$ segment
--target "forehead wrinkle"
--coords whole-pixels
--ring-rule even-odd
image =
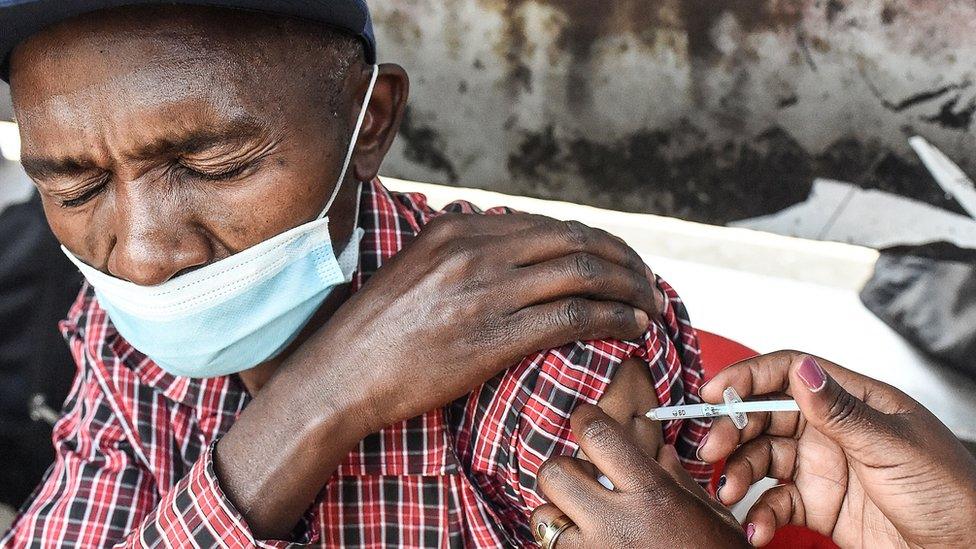
[[[21,121],[26,127],[37,124],[56,127],[78,133],[82,139],[71,138],[79,148],[86,149],[94,144],[105,146],[115,142],[124,142],[123,133],[153,134],[160,130],[170,134],[175,130],[188,129],[178,115],[164,114],[169,107],[192,107],[202,120],[223,121],[257,118],[240,101],[240,86],[214,71],[199,71],[195,60],[185,59],[167,66],[142,66],[100,82],[88,83],[75,89],[44,98],[18,113]],[[126,105],[125,112],[135,113],[141,119],[117,123],[104,123],[118,113],[112,106],[120,103]],[[25,151],[32,151],[31,136],[33,132],[25,131]],[[68,144],[63,142],[54,145],[60,148]],[[159,116],[157,122],[146,117]]]
[[[20,111],[24,118],[56,116],[58,123],[71,125],[72,120],[84,120],[82,114],[93,112],[92,105],[124,101],[126,105],[144,109],[165,106],[189,100],[197,101],[204,100],[212,106],[214,112],[230,115],[240,115],[244,107],[234,98],[239,95],[240,85],[212,70],[199,70],[208,62],[212,63],[212,58],[200,57],[195,59],[173,59],[170,63],[138,66],[127,72],[94,82],[86,82],[73,89],[55,93]],[[233,93],[218,93],[230,89]]]

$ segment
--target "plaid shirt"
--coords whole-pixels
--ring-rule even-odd
[[[453,404],[387,428],[363,440],[342,463],[296,530],[291,542],[332,546],[485,547],[534,545],[527,521],[532,509],[542,503],[536,484],[537,470],[548,457],[576,451],[567,417],[579,402],[595,403],[608,387],[618,365],[627,357],[638,357],[649,365],[661,404],[695,403],[702,378],[696,337],[677,294],[662,282],[668,300],[665,318],[639,340],[579,342],[532,355]],[[5,546],[174,546],[283,547],[287,542],[255,539],[241,514],[223,493],[213,465],[213,444],[229,429],[251,398],[236,376],[197,380],[169,375],[123,340],[86,286],[61,327],[80,368],[53,436],[57,459],[0,544]],[[359,268],[351,286],[354,292],[436,214],[421,195],[390,193],[376,181],[363,187],[360,226],[365,229]],[[664,440],[675,445],[695,479],[706,483],[711,470],[694,456],[707,427],[702,422],[665,423]],[[458,202],[445,207],[445,212],[477,212],[470,204]]]

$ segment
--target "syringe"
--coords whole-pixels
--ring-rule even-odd
[[[739,430],[744,429],[748,422],[747,413],[766,412],[798,412],[799,408],[794,400],[778,400],[743,402],[733,387],[729,387],[722,393],[725,403],[720,405],[704,403],[700,404],[660,407],[651,410],[645,414],[648,419],[659,421],[665,421],[696,418],[708,418],[728,415]],[[614,484],[602,473],[597,479],[607,490],[614,490]]]
[[[660,407],[651,410],[644,415],[650,419],[658,421],[666,421],[695,418],[707,418],[723,416],[729,416],[737,428],[741,430],[747,425],[748,421],[747,413],[764,412],[796,412],[800,409],[794,400],[776,400],[743,402],[733,387],[728,387],[723,393],[725,404],[698,404]]]

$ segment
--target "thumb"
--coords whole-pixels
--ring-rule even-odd
[[[790,383],[793,395],[806,422],[836,443],[850,456],[860,461],[868,458],[871,451],[887,446],[895,433],[889,417],[871,407],[847,391],[825,371],[816,358],[808,355],[801,355],[791,368]]]

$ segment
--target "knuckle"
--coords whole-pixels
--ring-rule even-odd
[[[767,492],[770,494],[766,503],[770,505],[773,509],[793,509],[795,501],[794,501],[792,493],[781,486]]]
[[[571,329],[582,330],[588,327],[590,320],[590,314],[586,303],[583,299],[577,298],[571,298],[566,304],[563,311],[564,324]]]
[[[549,485],[559,481],[565,475],[565,471],[569,460],[568,456],[556,456],[545,462],[540,468],[538,474],[538,479],[542,484]]]
[[[582,279],[586,281],[592,281],[600,277],[600,268],[598,262],[594,256],[584,253],[574,255],[576,274]]]
[[[793,361],[796,358],[805,354],[800,351],[793,349],[782,349],[772,353],[782,360],[789,362]]]
[[[745,455],[741,452],[736,451],[726,458],[724,472],[725,476],[729,479],[740,477],[747,477],[751,479],[754,471],[753,462],[751,456]]]
[[[613,438],[614,434],[613,426],[607,421],[601,418],[593,418],[586,422],[581,431],[580,438],[585,439],[599,446],[603,446]]]
[[[614,304],[609,310],[610,318],[614,326],[620,328],[625,328],[634,324],[634,315],[633,310],[619,304]]]
[[[632,271],[629,274],[628,282],[630,287],[635,294],[645,298],[653,299],[655,288],[650,281],[643,276],[642,276]]]
[[[859,407],[857,401],[849,394],[845,391],[837,391],[831,398],[827,406],[826,421],[826,426],[832,428],[839,428],[844,427],[849,428],[859,423]]]
[[[450,219],[453,214],[443,214],[432,219],[426,224],[421,232],[422,235],[428,238],[433,238],[442,236],[444,232],[448,230],[448,224]]]
[[[430,237],[437,241],[441,242],[453,239],[461,233],[460,228],[464,218],[464,214],[447,213],[438,216],[431,220],[426,226],[423,232],[427,232]]]
[[[559,475],[558,466],[554,461],[546,461],[541,466],[537,474],[537,479],[540,484],[547,485],[555,479]]]
[[[770,354],[771,362],[774,367],[778,370],[787,370],[805,353],[791,349],[781,349]]]
[[[580,247],[584,247],[589,244],[592,238],[591,233],[591,229],[579,221],[571,220],[563,222],[563,230],[565,239],[572,244]]]
[[[766,468],[765,465],[772,462],[772,457],[773,451],[772,442],[767,438],[765,438],[746,448],[738,457],[737,462],[740,471],[744,471],[750,479],[756,478],[760,473],[764,473]]]

